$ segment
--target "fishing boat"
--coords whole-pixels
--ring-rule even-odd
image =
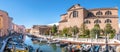
[[[26,44],[17,44],[15,43],[11,44],[9,43],[6,48],[10,49],[11,51],[12,52],[30,52],[28,51],[29,49]]]
[[[46,42],[49,44],[59,44],[61,42],[57,40],[50,40]]]
[[[8,41],[6,47],[7,50],[10,50],[10,52],[29,52],[29,49],[27,45],[23,43],[23,39],[22,36],[15,36],[9,40]]]
[[[39,42],[37,43],[41,42],[39,43],[43,42],[47,42],[49,40],[42,38],[32,38],[31,40],[34,42]]]
[[[60,43],[60,47],[64,47],[69,45],[68,44],[67,42],[65,43]]]

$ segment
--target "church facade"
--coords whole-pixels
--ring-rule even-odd
[[[61,15],[61,19],[59,23],[59,30],[63,30],[63,28],[71,27],[75,26],[80,27],[82,23],[83,24],[84,23],[87,27],[87,28],[91,30],[94,26],[95,24],[99,24],[101,29],[104,29],[106,24],[109,23],[110,23],[114,30],[115,28],[117,34],[119,32],[118,19],[119,18],[118,15],[118,8],[117,7],[111,8],[101,8],[87,9],[82,7],[78,4],[77,4],[75,5],[74,5],[66,11],[68,12],[66,13]]]

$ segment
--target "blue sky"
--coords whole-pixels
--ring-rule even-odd
[[[120,1],[118,0],[0,0],[0,9],[8,12],[10,17],[13,17],[13,22],[20,25],[24,25],[28,28],[32,27],[32,25],[45,25],[58,22],[60,21],[60,15],[66,13],[67,9],[71,7],[72,5],[76,4],[80,4],[81,6],[87,8],[85,9],[98,8],[103,8],[112,7],[116,7],[120,8]],[[120,9],[119,11],[119,16],[120,14]]]

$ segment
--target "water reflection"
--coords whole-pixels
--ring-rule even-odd
[[[54,52],[57,50],[56,44],[52,44],[51,47],[53,48]]]
[[[41,49],[39,50],[42,50],[44,52],[62,52],[65,51],[61,49],[64,49],[55,45],[57,44],[53,44],[41,43],[34,43],[31,41],[31,37],[26,36],[25,42],[24,43],[33,47],[34,51],[39,48]]]

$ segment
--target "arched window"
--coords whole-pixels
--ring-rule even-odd
[[[100,23],[102,22],[98,19],[93,22],[97,24]]]
[[[95,15],[91,12],[89,12],[87,16],[89,17],[93,17]]]
[[[104,14],[100,11],[99,11],[95,14],[98,15],[102,15]]]
[[[111,23],[113,22],[109,19],[107,19],[106,18],[105,23]]]
[[[83,23],[88,24],[92,23],[88,20],[87,20]]]
[[[78,17],[78,11],[73,11],[73,17]]]
[[[106,10],[105,15],[112,15],[112,12],[111,11],[107,11]]]

